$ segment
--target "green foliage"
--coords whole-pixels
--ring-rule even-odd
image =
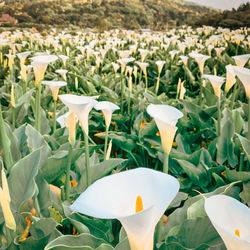
[[[7,2],[0,11],[0,13],[7,13],[16,18],[19,22],[19,26],[22,26],[22,23],[31,24],[59,25],[72,24],[77,26],[95,28],[99,31],[102,31],[113,28],[124,28],[128,29],[151,28],[160,30],[175,24],[180,25],[189,24],[199,17],[215,12],[214,10],[189,3],[176,1],[163,0],[159,1],[155,0],[138,1],[134,0],[130,1],[106,0],[100,1],[69,1],[65,0],[59,1],[34,1],[22,0],[24,1],[12,2]],[[43,26],[39,26],[40,30]]]

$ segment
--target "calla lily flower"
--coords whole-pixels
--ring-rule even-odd
[[[158,74],[161,74],[162,70],[163,67],[166,62],[164,61],[159,61],[161,60],[155,62],[158,68]]]
[[[93,107],[97,110],[101,110],[103,112],[105,120],[106,127],[109,128],[111,121],[112,114],[115,110],[119,110],[120,108],[115,104],[111,102],[107,101],[100,101],[102,102],[99,102]]]
[[[63,64],[66,68],[66,61],[70,58],[68,56],[62,55],[58,55],[58,56],[63,62]],[[67,46],[67,48],[68,48],[68,47]]]
[[[40,56],[36,56],[31,58],[32,62],[31,64],[33,67],[34,72],[35,76],[35,82],[37,86],[41,80],[43,80],[45,72],[49,63],[56,61],[58,58],[57,56],[51,55],[44,55]]]
[[[59,95],[60,100],[69,108],[71,112],[73,112],[77,115],[80,122],[82,128],[86,135],[88,135],[88,115],[91,110],[98,102],[94,99],[90,97],[73,95],[74,94],[66,94],[62,95]]]
[[[144,49],[138,49],[138,50],[140,53],[141,57],[141,61],[143,62],[148,54],[150,52],[148,50]]]
[[[232,87],[235,83],[236,81],[235,76],[234,69],[232,65],[227,65],[226,68],[226,81],[225,90],[227,94],[228,92]]]
[[[242,55],[236,56],[231,57],[235,60],[236,65],[240,67],[244,67],[247,62],[250,58],[250,54],[246,54]]]
[[[210,58],[210,56],[208,56],[192,52],[193,53],[189,53],[189,56],[195,59],[195,60],[198,64],[201,74],[205,73],[204,72],[204,65],[206,60]]]
[[[184,65],[187,66],[188,61],[188,57],[186,56],[180,56],[181,59]]]
[[[216,96],[218,96],[220,98],[221,91],[221,87],[222,85],[225,81],[225,77],[221,77],[213,75],[205,75],[205,73],[202,77],[209,80],[210,81],[212,85]]]
[[[170,57],[171,55],[171,60],[173,60],[176,54],[177,56],[177,54],[181,52],[177,50],[171,50],[173,51],[169,51]]]
[[[42,81],[41,83],[50,87],[52,94],[54,102],[55,101],[56,101],[58,96],[59,88],[67,85],[67,82],[63,81]]]
[[[163,149],[165,153],[169,154],[171,150],[175,134],[177,130],[176,124],[179,118],[180,119],[183,115],[184,114],[177,109],[171,106],[162,104],[157,105],[153,104],[150,104],[147,108],[147,113],[154,118],[157,126],[160,132],[161,140]]]
[[[135,60],[132,56],[131,58],[123,58],[116,61],[120,64],[121,64],[121,74],[123,74],[125,70],[126,65],[129,63],[134,61]]]
[[[31,53],[31,51],[28,51],[24,52],[16,54],[20,60],[20,63],[23,64],[24,64],[26,59]]]
[[[66,75],[68,71],[68,70],[63,69],[59,69],[55,71],[57,73],[61,75],[65,82],[67,79]]]
[[[147,70],[146,70],[149,65],[148,63],[140,62],[136,62],[139,66],[143,72],[146,77],[147,75]]]
[[[104,219],[118,219],[122,224],[127,234],[129,240],[130,246],[132,250],[137,250],[141,249],[146,250],[153,250],[153,241],[155,226],[164,213],[167,208],[176,195],[179,189],[179,182],[172,176],[154,170],[143,168],[138,168],[136,169],[127,171],[105,177],[97,181],[86,190],[79,197],[70,207],[74,211],[82,213],[91,216]]]
[[[10,202],[11,200],[9,192],[8,184],[6,176],[4,170],[3,165],[2,168],[1,174],[2,182],[2,187],[0,187],[0,203],[4,217],[6,225],[8,228],[14,231],[16,231],[16,223],[12,212],[10,208]]]
[[[231,197],[224,195],[216,195],[209,198],[205,199],[205,210],[214,227],[220,235],[224,242],[228,250],[250,250],[250,209],[246,206],[237,200]]]
[[[250,69],[239,67],[235,66],[234,69],[235,74],[236,74],[242,83],[245,89],[246,94],[249,99],[250,97]]]

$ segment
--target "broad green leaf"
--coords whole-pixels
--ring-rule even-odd
[[[35,182],[35,178],[38,173],[38,169],[39,169],[42,161],[41,157],[43,148],[39,148],[20,160],[12,167],[8,180],[11,198],[11,203],[16,212],[24,202],[33,197],[37,189],[36,183]]]
[[[234,135],[234,127],[232,119],[232,115],[226,110],[225,109],[223,113],[224,117],[221,123],[221,133],[218,139],[218,141],[216,145],[217,149],[217,160],[219,164],[223,164],[226,160],[232,167],[235,167],[237,163],[237,159],[234,153],[234,145],[232,140]]]
[[[214,227],[210,221],[208,217],[204,217],[195,219],[185,220],[176,236],[172,236],[167,239],[167,243],[171,243],[176,242],[189,249],[207,249],[203,247],[205,243],[209,246],[214,247],[220,245],[221,249],[227,249],[222,247],[224,244],[222,240]],[[167,249],[169,248],[164,248]]]
[[[250,206],[250,181],[243,183],[243,190],[240,194],[240,198],[244,201],[243,202],[249,206]]]
[[[232,182],[235,181],[249,181],[250,179],[250,172],[245,172],[243,171],[239,172],[235,170],[226,169],[225,174],[226,172],[226,178]]]
[[[47,245],[46,244],[45,250],[51,250],[49,249],[58,250],[68,250],[66,249],[80,250],[97,249],[102,244],[103,244],[107,243],[103,240],[92,235],[85,233],[84,233],[77,236],[69,235],[64,235],[59,237],[51,242]],[[110,247],[106,250],[112,249],[114,248]]]
[[[247,138],[240,136],[242,135],[236,134],[238,137],[240,141],[245,152],[248,159],[249,162],[250,160],[250,142]]]

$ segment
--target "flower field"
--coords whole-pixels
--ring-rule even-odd
[[[235,30],[208,27],[196,28],[185,27],[164,32],[114,30],[102,33],[61,31],[53,29],[45,33],[39,33],[33,29],[0,32],[0,158],[1,171],[0,192],[0,249],[47,249],[63,250],[70,249],[126,250],[219,249],[242,250],[250,249],[250,52],[250,30],[246,28]]]

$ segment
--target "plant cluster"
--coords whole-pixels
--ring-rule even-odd
[[[172,29],[165,32],[142,32],[113,30],[108,32],[98,33],[78,31],[71,35],[68,30],[58,31],[54,28],[45,34],[25,29],[0,33],[0,154],[1,170],[0,193],[0,249],[131,249],[173,249],[221,249],[230,248],[247,249],[249,245],[250,163],[250,77],[249,61],[250,55],[249,28],[233,30],[205,26],[194,29],[186,26],[179,29]]]

